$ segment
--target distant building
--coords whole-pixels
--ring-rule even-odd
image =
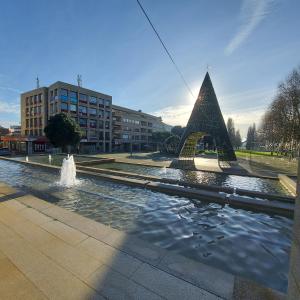
[[[51,116],[63,112],[72,117],[80,126],[83,134],[80,144],[80,149],[81,153],[100,152],[123,151],[130,151],[131,147],[135,150],[147,150],[152,148],[152,133],[156,131],[171,131],[171,126],[164,124],[161,118],[148,114],[112,104],[112,96],[78,86],[58,81],[47,87],[38,88],[21,94],[21,127],[22,143],[27,144],[19,147],[21,149],[27,149],[28,153],[46,151],[49,144],[44,133],[44,129]]]
[[[11,125],[9,129],[9,133],[12,135],[21,135],[21,125]]]
[[[143,112],[139,109],[138,111],[123,107],[115,105],[112,106],[113,120],[113,151],[131,151],[131,149],[135,151],[152,150],[153,148],[152,133],[156,131],[170,131],[171,127],[163,123],[161,117],[157,117]]]

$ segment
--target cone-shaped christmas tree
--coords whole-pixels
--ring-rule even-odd
[[[209,74],[207,72],[203,82],[197,99],[183,135],[180,142],[178,150],[179,157],[187,158],[190,157],[194,157],[197,143],[200,138],[205,135],[210,135],[214,138],[219,160],[231,161],[236,160],[236,158],[227,130],[217,99]]]

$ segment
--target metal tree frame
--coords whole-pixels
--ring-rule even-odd
[[[217,99],[210,77],[207,71],[197,99],[178,148],[179,160],[193,160],[195,156],[195,152],[198,140],[205,135],[210,135],[214,138],[218,155],[218,159],[222,161],[235,161],[236,158],[227,130]]]

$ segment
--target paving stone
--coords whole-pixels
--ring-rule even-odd
[[[32,208],[27,208],[20,211],[18,213],[27,219],[31,222],[38,225],[41,224],[52,221],[53,220],[51,217],[47,216],[36,210]]]
[[[105,264],[109,266],[113,269],[126,276],[129,277],[133,274],[142,263],[142,262],[120,251],[119,251],[112,247],[104,243],[93,238],[88,238],[88,239],[79,244],[77,247],[85,251],[90,255],[98,259]]]
[[[292,244],[290,255],[290,272],[293,275],[294,279],[299,287],[300,287],[300,245],[298,241],[296,240],[294,240]]]
[[[149,265],[149,264],[144,263],[134,274],[132,278],[134,281],[162,296],[168,299],[178,299],[182,300],[187,299],[187,300],[196,299],[207,300],[205,299],[213,300],[220,299],[220,298],[208,292],[193,285],[178,278],[160,270]]]
[[[58,237],[66,242],[71,245],[76,245],[88,238],[88,236],[77,230],[65,224],[58,221],[52,221],[42,224],[41,223],[41,227],[52,234]]]
[[[20,215],[15,213],[12,209],[8,208],[2,203],[0,206],[0,222],[1,220],[4,224],[8,224],[10,225],[22,223],[28,221],[26,218]]]
[[[78,279],[72,274],[58,265],[53,261],[30,245],[30,244],[16,234],[12,238],[8,238],[5,240],[0,239],[0,250],[4,252],[4,253],[21,272],[31,281],[50,299],[98,299],[102,299],[100,295],[94,293],[96,292]],[[8,233],[12,233],[9,230]]]
[[[45,230],[39,226],[27,221],[24,222],[11,225],[11,227],[16,233],[36,247],[39,248],[49,244],[58,239],[53,235]]]
[[[167,251],[161,248],[141,240],[136,238],[129,235],[128,235],[126,239],[123,241],[123,244],[118,246],[118,250],[119,249],[136,258],[142,261],[147,262],[153,265],[158,265],[162,258],[166,255]]]
[[[43,211],[43,210],[51,207],[54,206],[54,205],[48,202],[38,198],[32,195],[27,195],[25,196],[24,196],[16,198],[16,200],[24,204],[36,209],[36,210]]]
[[[91,275],[96,269],[102,265],[100,261],[90,256],[81,250],[71,246],[64,242],[59,240],[56,240],[51,243],[47,244],[46,246],[41,248],[41,251],[60,265],[76,275],[82,279],[84,279]]]
[[[14,199],[10,200],[9,200],[2,203],[4,206],[13,210],[18,210],[16,211],[21,210],[27,208],[25,205]]]
[[[154,300],[158,299],[162,299],[161,297],[127,278],[119,273],[104,265],[103,265],[87,279],[87,283],[103,295],[109,299],[123,300],[133,299]]]
[[[285,295],[265,287],[259,285],[249,280],[243,279],[245,278],[236,277],[235,279],[233,295],[233,300],[239,300],[243,299],[252,300],[283,300],[285,299]]]
[[[11,187],[7,185],[3,185],[5,186],[1,186],[0,189],[0,193],[6,195],[8,195],[16,193],[17,191],[16,189]]]
[[[291,273],[289,274],[288,289],[288,295],[287,299],[290,300],[299,300],[300,296],[300,286],[298,285],[297,284],[295,279]]]
[[[163,258],[158,267],[163,270],[176,276],[192,283],[199,287],[218,295],[223,298],[227,299],[231,299],[232,297],[234,282],[234,276],[230,274],[195,261],[176,254],[170,252]]]
[[[26,278],[11,262],[9,259],[0,259],[0,298],[3,299],[31,299],[47,299],[44,294],[35,287],[33,283]]]

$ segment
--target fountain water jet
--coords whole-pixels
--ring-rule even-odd
[[[74,160],[73,155],[68,155],[68,158],[64,158],[63,161],[60,173],[60,180],[59,184],[66,187],[70,187],[76,184],[76,166]]]
[[[49,164],[52,164],[52,157],[50,153],[48,156]]]

